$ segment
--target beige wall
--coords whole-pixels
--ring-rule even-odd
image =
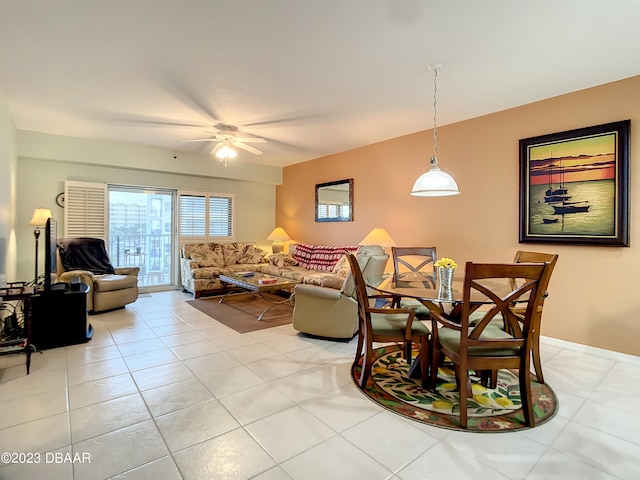
[[[297,241],[324,244],[355,244],[374,227],[384,227],[399,246],[436,245],[440,256],[454,257],[460,264],[469,261],[509,261],[518,249],[557,252],[560,256],[550,287],[551,294],[546,304],[542,328],[542,335],[636,355],[640,355],[640,297],[637,292],[637,268],[640,264],[639,223],[630,215],[631,248],[522,244],[518,243],[519,193],[519,139],[631,118],[630,212],[639,211],[640,196],[633,194],[640,187],[640,170],[635,168],[640,152],[640,76],[629,79],[458,123],[438,128],[438,154],[440,167],[455,178],[462,192],[460,196],[437,198],[411,197],[409,193],[416,178],[427,169],[432,150],[432,131],[421,132],[285,168],[283,174],[283,185],[277,187],[276,224],[283,227]],[[354,178],[354,221],[349,223],[315,223],[314,218],[314,184],[347,178]]]
[[[0,177],[0,274],[3,274],[10,280],[15,278],[17,266],[16,257],[15,216],[16,192],[16,129],[4,98],[0,92],[0,172],[4,172]]]

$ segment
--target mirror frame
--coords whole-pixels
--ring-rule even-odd
[[[349,222],[353,221],[353,190],[354,180],[352,179],[346,179],[330,182],[316,184],[315,189],[315,222]],[[321,218],[318,217],[319,193],[320,188],[330,187],[344,184],[348,184],[348,191],[349,213],[349,217]]]

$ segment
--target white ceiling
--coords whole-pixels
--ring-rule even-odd
[[[237,126],[245,133],[267,139],[260,157],[241,150],[237,161],[284,166],[433,127],[433,74],[425,67],[438,61],[444,64],[438,75],[438,122],[439,126],[640,74],[640,0],[561,0],[135,0],[0,0],[0,91],[6,99],[17,128],[83,138],[113,139],[175,151],[208,152],[215,144],[188,143],[184,140],[207,137],[206,129],[220,122]]]

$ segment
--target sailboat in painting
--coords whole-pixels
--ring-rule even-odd
[[[568,201],[572,197],[565,185],[564,178],[564,167],[561,160],[559,166],[559,184],[554,187],[553,178],[553,167],[556,165],[552,163],[549,164],[549,171],[548,188],[545,192],[544,201],[549,204],[554,210],[554,215],[562,215],[589,211],[590,206],[588,201],[576,201],[572,202]],[[542,223],[556,223],[557,219],[548,219],[544,218]]]
[[[554,214],[568,214],[573,213],[586,212],[589,210],[590,206],[588,201],[581,201],[577,202],[563,202],[559,205],[551,205],[554,209]]]
[[[554,165],[552,162],[549,166],[549,181],[548,179],[549,186],[545,193],[544,200],[547,203],[559,202],[563,202],[568,200],[572,197],[568,194],[568,190],[564,184],[564,170],[561,162],[560,167],[560,182],[557,188],[554,188],[553,181],[553,169]]]

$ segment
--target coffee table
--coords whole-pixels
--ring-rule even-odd
[[[256,319],[260,321],[269,310],[275,305],[288,303],[292,305],[290,296],[281,300],[277,300],[271,297],[263,295],[267,292],[281,291],[290,292],[295,286],[297,282],[284,278],[260,273],[256,273],[251,276],[236,275],[232,274],[219,276],[219,280],[224,284],[233,286],[232,290],[226,293],[219,301],[221,304],[231,293],[240,294],[258,295],[270,304]],[[260,283],[265,280],[273,283]]]

